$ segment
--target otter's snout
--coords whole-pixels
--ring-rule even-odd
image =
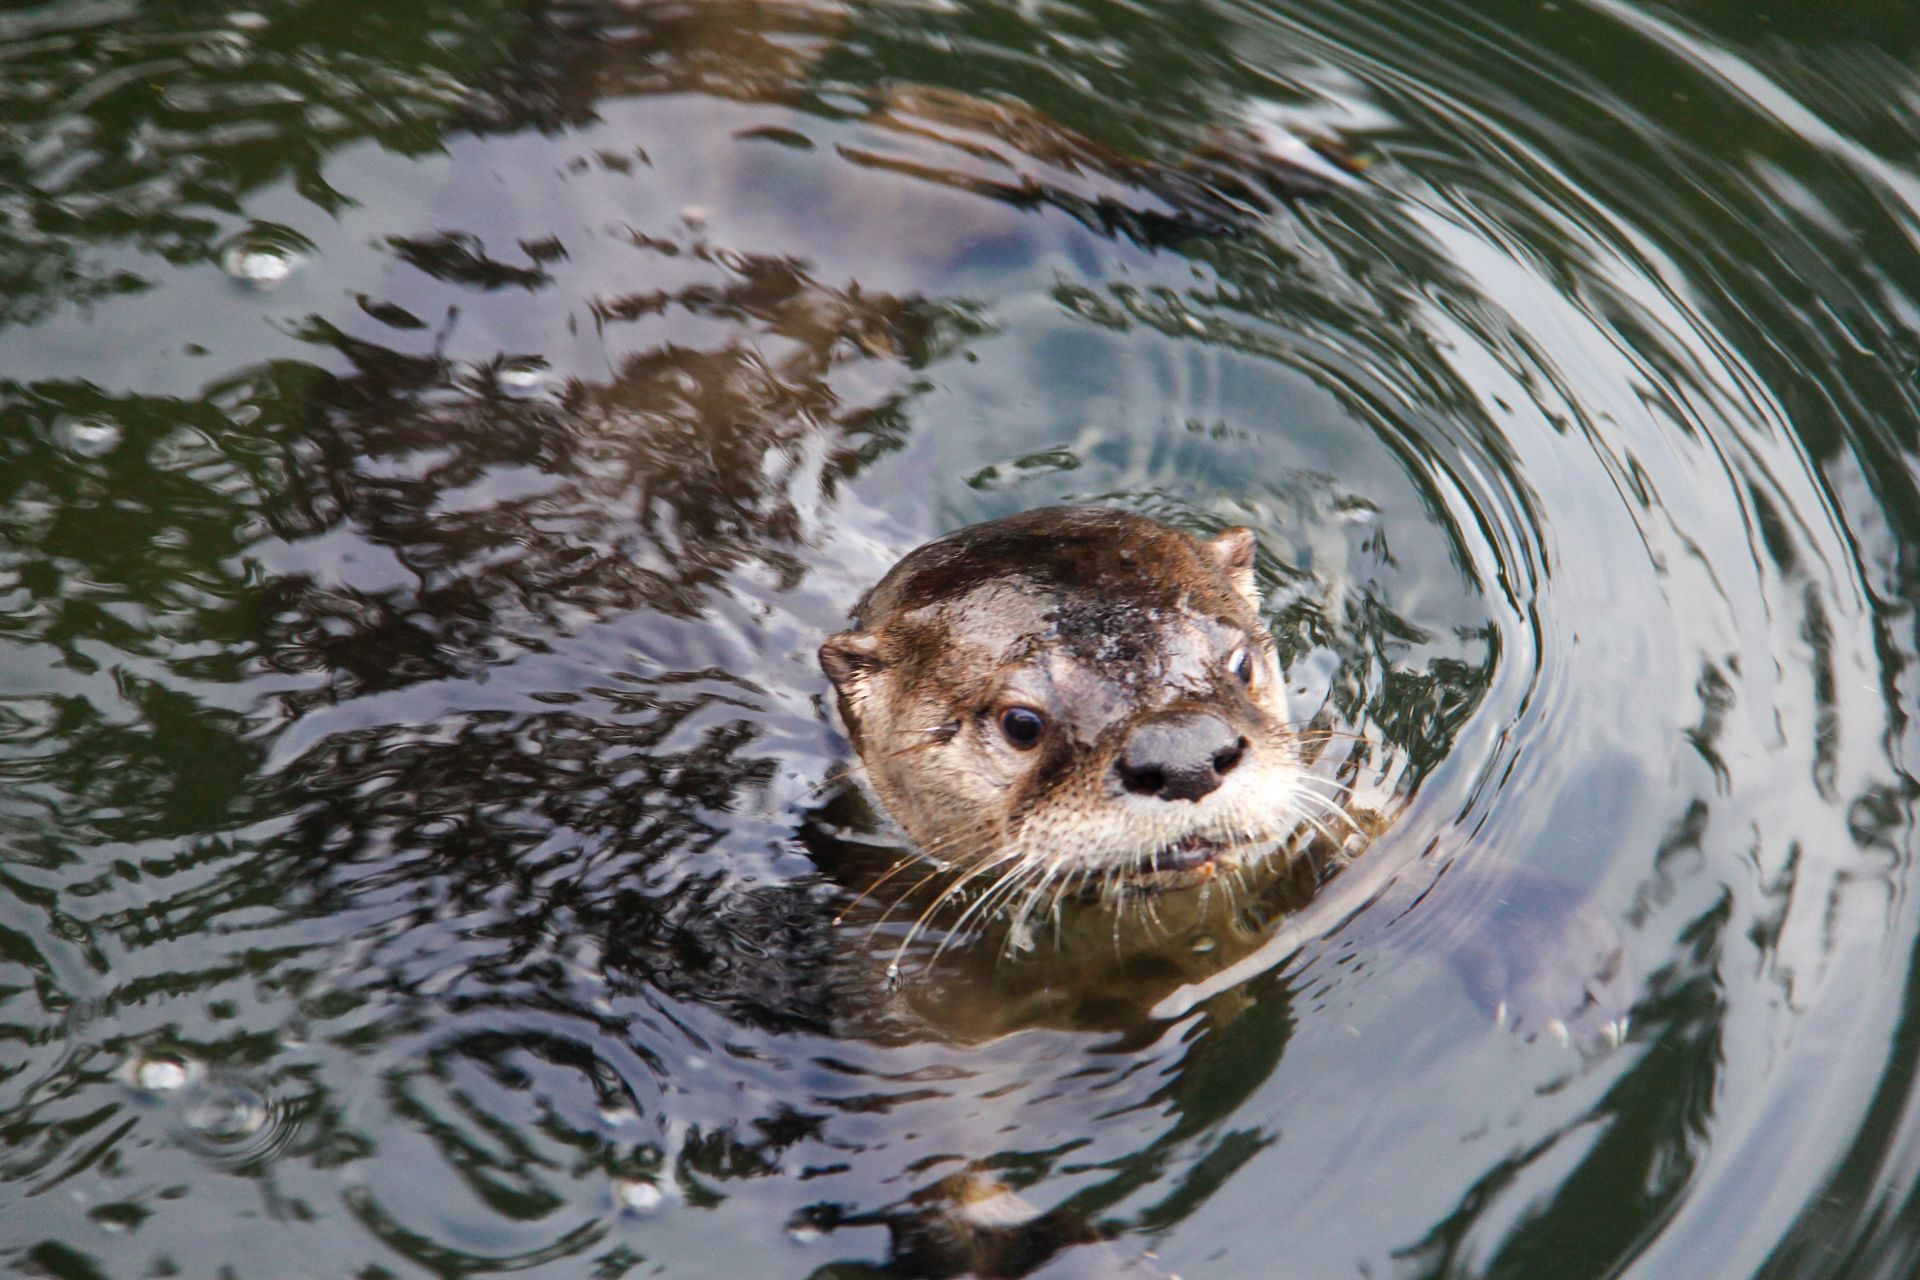
[[[1244,737],[1218,716],[1199,711],[1161,715],[1135,726],[1114,766],[1123,786],[1132,793],[1164,799],[1196,801],[1218,788],[1224,776],[1240,763],[1249,745]]]

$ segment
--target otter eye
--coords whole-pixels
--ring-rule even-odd
[[[1046,729],[1046,719],[1038,710],[1024,706],[1013,706],[1000,711],[998,725],[1006,740],[1018,750],[1028,750],[1037,745]]]
[[[1227,665],[1229,671],[1243,686],[1252,687],[1255,675],[1255,662],[1251,648],[1243,646],[1235,651],[1229,658]]]

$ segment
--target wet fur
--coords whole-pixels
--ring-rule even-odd
[[[856,612],[858,628],[829,638],[820,657],[838,692],[841,715],[874,792],[913,840],[928,868],[916,883],[945,882],[916,922],[916,930],[948,901],[966,904],[949,928],[958,931],[1000,918],[1015,945],[1071,899],[1093,897],[1113,905],[1218,883],[1224,896],[1238,897],[1300,847],[1302,835],[1339,838],[1359,829],[1342,805],[1343,786],[1306,769],[1324,735],[1290,729],[1278,660],[1257,608],[1251,531],[1231,528],[1208,541],[1130,513],[1101,508],[1051,508],[964,529],[912,552],[874,588]],[[1213,792],[1192,802],[1132,794],[1116,778],[1115,764],[1135,726],[1157,714],[1204,709],[1241,734],[1244,756]],[[1018,750],[1000,738],[995,714],[1012,704],[1044,709],[1051,731],[1033,750]],[[1214,850],[1198,869],[1148,870],[1145,865],[1164,849],[1196,840]],[[1244,683],[1228,666],[1242,649],[1250,656],[1253,679]]]

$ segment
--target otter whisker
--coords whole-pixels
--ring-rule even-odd
[[[864,886],[861,891],[863,896],[872,897],[876,896],[878,890],[897,875],[908,868],[926,862],[918,853],[906,853],[874,881]],[[908,894],[927,882],[928,876],[909,888]],[[944,869],[935,864],[934,871]]]
[[[1324,839],[1330,844],[1336,845],[1339,843],[1331,828],[1311,814],[1303,813],[1302,818],[1308,824]]]
[[[1052,893],[1053,901],[1058,902],[1075,872],[1057,862],[1051,865],[1035,859],[1026,893],[1019,905],[1013,909],[1013,921],[1016,927],[1025,929],[1035,907],[1048,898],[1050,889],[1057,884],[1061,887]]]
[[[1044,870],[1041,864],[1028,860],[1016,868],[961,914],[949,929],[948,935],[936,949],[932,959],[937,961],[947,948],[962,935],[970,919],[977,914],[984,921],[1015,895],[1025,880]]]
[[[1216,893],[1223,899],[1228,920],[1238,913],[1239,905],[1236,899],[1236,890],[1241,886],[1247,867],[1247,860],[1243,859],[1232,865],[1224,866],[1205,886],[1206,894],[1210,897]],[[1244,843],[1237,843],[1229,846],[1229,852],[1237,853],[1250,846]]]
[[[991,887],[954,922],[955,931],[964,930],[976,915],[983,922],[991,917],[1016,896],[1027,881],[1042,873],[1043,865],[1017,854],[1019,864],[999,882]]]
[[[1303,796],[1319,803],[1327,817],[1336,819],[1345,824],[1352,834],[1363,836],[1367,834],[1366,830],[1337,797],[1331,797],[1303,788]]]
[[[1351,800],[1356,789],[1352,785],[1343,784],[1327,778],[1309,775],[1294,779],[1294,785],[1299,791],[1333,803],[1343,805]]]
[[[1121,906],[1127,889],[1120,873],[1121,869],[1116,868],[1112,881],[1112,897],[1113,942],[1116,958],[1121,956],[1122,941],[1120,929],[1122,918]],[[1160,902],[1157,895],[1147,897],[1137,905],[1145,919],[1147,930],[1163,939],[1169,934],[1160,913]]]
[[[1041,885],[1041,893],[1052,884],[1052,894],[1046,908],[1054,920],[1054,945],[1063,944],[1062,931],[1066,925],[1066,903],[1069,897],[1084,893],[1089,879],[1089,868],[1071,864],[1071,867],[1057,867]]]
[[[1043,897],[1048,886],[1059,873],[1058,865],[1050,867],[1035,862],[1036,873],[1031,877],[1033,882],[1018,905],[1011,909],[1011,929],[1015,932],[1008,937],[1010,943],[1014,935],[1027,929],[1027,923],[1033,908]]]
[[[1308,783],[1326,787],[1336,794],[1340,795],[1351,796],[1356,789],[1353,785],[1340,782],[1335,778],[1317,774],[1309,774],[1303,773],[1294,780],[1295,784],[1305,787]]]
[[[936,865],[923,876],[905,889],[882,913],[869,930],[870,936],[886,926],[897,909],[906,903],[925,886],[942,875],[949,873],[952,869],[946,866]],[[936,907],[952,892],[952,885],[937,894],[932,905]]]
[[[1160,910],[1160,900],[1156,897],[1151,897],[1146,900],[1145,907],[1145,914],[1150,930],[1156,933],[1163,939],[1167,938],[1170,934]]]
[[[986,873],[1021,856],[1017,849],[995,858],[984,860],[972,868],[935,898],[915,921],[896,950],[889,970],[897,974],[901,959],[936,912],[968,883]],[[989,889],[988,893],[965,910],[949,931],[950,938],[956,936],[964,921],[985,903],[995,897],[1009,881],[1017,883],[1019,873],[1018,869],[1006,879]],[[940,953],[936,950],[936,960]]]
[[[1046,888],[1052,873],[1043,870],[1038,874],[1026,877],[1031,883],[1026,886],[1016,905],[1011,894],[1007,897],[1009,924],[1004,946],[1009,953],[1025,949],[1021,944],[1032,940],[1033,932],[1030,922],[1035,908],[1046,896]]]
[[[1017,851],[1010,851],[997,858],[986,860],[970,869],[940,893],[932,905],[938,907],[963,895],[968,885],[982,875],[1010,862],[1017,861],[1020,855]],[[983,897],[989,897],[1000,888],[997,883],[991,886]]]
[[[897,980],[901,971],[903,958],[933,915],[952,896],[952,892],[944,892],[923,910],[908,929],[905,936],[895,949],[888,966],[889,979]]]
[[[1052,894],[1048,909],[1053,926],[1056,951],[1065,947],[1064,925],[1064,916],[1065,890],[1063,885]]]
[[[940,875],[958,870],[938,857],[945,850],[963,842],[973,842],[974,838],[996,825],[991,822],[982,822],[971,828],[955,833],[949,838],[931,842],[916,854],[909,854],[872,884],[865,887],[864,894],[873,896],[876,890],[900,870],[917,862],[931,863],[929,873],[908,887],[893,906],[897,906]],[[884,915],[880,923],[885,923]]]
[[[1054,922],[1057,946],[1062,942],[1061,931],[1063,927],[1063,906],[1069,896],[1083,887],[1087,877],[1087,868],[1079,866],[1057,865],[1051,868],[1035,887],[1034,899],[1037,903],[1043,896],[1048,898],[1048,911]]]
[[[928,884],[942,875],[956,871],[950,865],[935,861],[926,875],[907,887],[893,903],[889,905],[868,933],[876,932],[887,924],[895,910]],[[927,908],[927,912],[937,910],[942,904],[962,890],[967,882],[983,871],[990,869],[1005,859],[997,859],[960,872],[956,880],[941,890]],[[902,864],[909,865],[917,859],[910,855]],[[993,824],[983,822],[979,829],[984,830]],[[869,895],[877,884],[868,888]],[[892,870],[881,881],[892,875]]]
[[[926,841],[921,845],[923,856],[938,860],[954,848],[963,848],[978,843],[979,837],[1002,826],[1000,822],[991,818],[984,817],[958,829]]]
[[[1010,922],[1009,946],[1020,936],[1031,936],[1030,922],[1037,908],[1043,904],[1054,925],[1056,946],[1060,945],[1062,924],[1060,908],[1077,870],[1057,862],[1047,865],[1036,860],[1024,886],[1025,891],[1018,905],[1010,908]]]
[[[1344,823],[1355,834],[1364,834],[1364,830],[1356,819],[1341,806],[1336,799],[1320,794],[1302,787],[1303,798],[1317,802],[1324,807],[1324,815]]]
[[[1297,740],[1329,741],[1335,739],[1345,739],[1360,743],[1371,743],[1375,740],[1360,731],[1337,728],[1311,719],[1280,722],[1280,727]]]

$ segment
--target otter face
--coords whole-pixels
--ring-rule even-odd
[[[1101,508],[1050,508],[962,529],[911,552],[866,596],[857,612],[858,629],[829,637],[819,655],[874,790],[925,855],[1031,902],[1049,894],[1186,888],[1273,856],[1324,805],[1305,787],[1298,740],[1284,727],[1285,698],[1273,644],[1256,611],[1252,532],[1236,528],[1207,541],[1129,513]]]

